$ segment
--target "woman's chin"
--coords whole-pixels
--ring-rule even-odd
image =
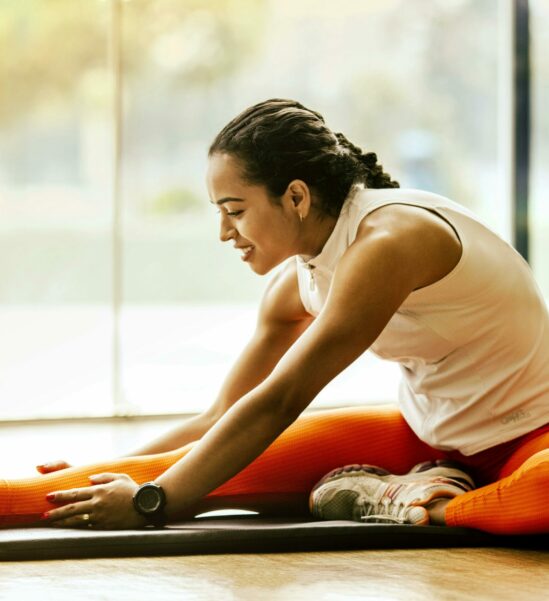
[[[265,275],[277,266],[279,264],[268,264],[262,263],[255,261],[251,261],[247,264],[253,272],[260,276]]]
[[[268,273],[272,268],[271,267],[267,268],[259,266],[252,264],[248,265],[254,273],[258,275],[264,275]]]

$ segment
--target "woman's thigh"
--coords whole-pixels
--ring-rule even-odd
[[[214,491],[212,495],[229,495],[249,492],[258,493],[301,493],[309,491],[324,474],[333,469],[348,464],[364,463],[380,466],[394,473],[405,473],[418,462],[442,458],[444,454],[433,449],[418,439],[394,405],[377,405],[310,412],[301,416],[271,444],[269,448],[241,472]]]

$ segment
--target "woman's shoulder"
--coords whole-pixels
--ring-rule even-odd
[[[405,250],[405,255],[410,258],[411,268],[421,271],[419,288],[429,285],[441,279],[451,272],[461,259],[463,249],[461,241],[454,227],[439,214],[425,207],[396,203],[383,205],[365,215],[358,225],[354,245],[375,238],[383,238],[386,244],[392,244]]]

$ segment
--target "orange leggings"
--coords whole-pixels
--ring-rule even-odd
[[[394,406],[370,406],[312,412],[301,416],[256,459],[239,473],[209,494],[188,516],[212,509],[227,507],[266,510],[276,507],[283,512],[291,506],[306,511],[308,494],[315,483],[328,471],[346,464],[362,463],[380,466],[396,474],[404,474],[418,462],[446,458],[461,462],[475,479],[480,488],[454,498],[447,506],[445,518],[448,525],[470,527],[494,533],[549,533],[549,504],[546,497],[549,490],[549,424],[517,439],[471,456],[434,449],[418,439]],[[20,480],[0,480],[0,525],[6,527],[37,522],[41,514],[51,508],[44,496],[50,491],[89,486],[88,475],[104,472],[126,473],[138,483],[153,480],[189,451],[195,443],[190,443],[180,449],[162,454],[119,459],[81,467],[75,467],[50,474]]]

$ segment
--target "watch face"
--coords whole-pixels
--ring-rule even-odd
[[[161,497],[159,493],[156,489],[151,487],[152,488],[144,488],[139,491],[138,502],[139,506],[143,512],[148,513],[152,513],[156,511],[161,504]]]

